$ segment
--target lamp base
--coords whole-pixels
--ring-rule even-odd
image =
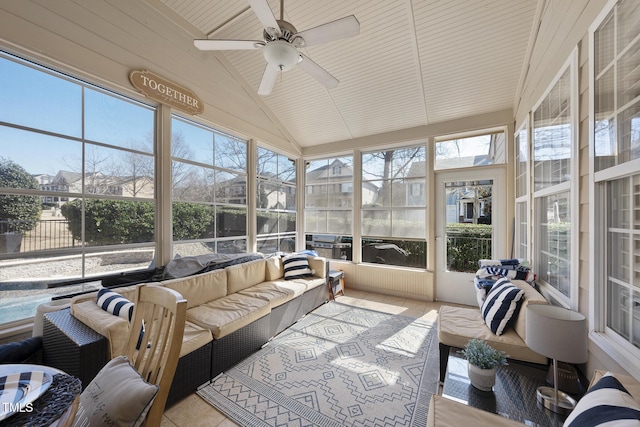
[[[545,386],[542,386],[537,388],[537,399],[545,408],[558,414],[567,415],[576,407],[576,400],[567,394],[561,391],[557,390],[557,399],[556,401],[554,388]]]

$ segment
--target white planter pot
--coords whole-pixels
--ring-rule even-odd
[[[471,384],[476,388],[483,391],[492,391],[493,386],[495,385],[496,375],[497,368],[486,369],[482,369],[478,367],[468,363],[468,374]]]

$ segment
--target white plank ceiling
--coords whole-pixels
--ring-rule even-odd
[[[305,54],[341,81],[337,88],[328,90],[309,75],[296,68],[280,75],[271,95],[259,98],[300,146],[305,147],[358,138],[513,108],[516,95],[527,59],[527,49],[536,11],[536,0],[284,0],[284,19],[301,31],[352,14],[360,21],[360,35],[303,49]],[[192,36],[200,38],[261,40],[263,27],[244,0],[147,0],[149,4],[159,7]],[[240,79],[257,92],[265,64],[261,51],[227,51],[210,55],[225,55]],[[281,1],[269,0],[275,18],[279,18]]]

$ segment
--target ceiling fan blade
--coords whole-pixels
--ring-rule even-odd
[[[267,0],[247,0],[251,8],[265,29],[274,28],[280,34],[280,28],[277,22],[269,5]]]
[[[304,38],[304,46],[310,46],[354,36],[359,34],[360,30],[360,25],[354,14],[346,17],[300,32],[296,35]]]
[[[251,50],[260,48],[264,46],[264,42],[251,40],[225,40],[203,39],[196,39],[194,42],[195,47],[201,50]]]
[[[274,86],[278,75],[281,71],[275,68],[268,65],[265,68],[261,82],[257,94],[264,96],[271,94],[272,90]]]
[[[339,84],[339,80],[338,80],[324,69],[310,59],[306,55],[301,54],[303,59],[297,64],[301,69],[309,74],[329,89],[333,89]]]

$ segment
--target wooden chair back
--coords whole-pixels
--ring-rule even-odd
[[[177,292],[171,289],[156,285],[140,285],[137,289],[137,295],[131,327],[131,334],[128,341],[125,354],[132,365],[147,382],[160,386],[158,392],[149,411],[145,422],[145,426],[156,426],[160,425],[169,391],[175,372],[178,361],[183,338],[186,317],[187,301]]]

